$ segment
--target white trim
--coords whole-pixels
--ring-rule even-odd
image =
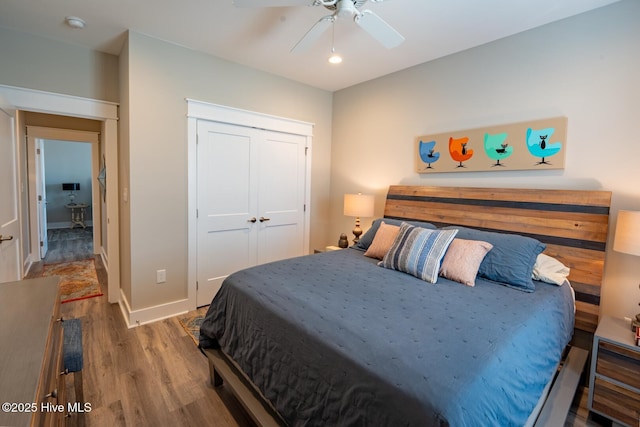
[[[187,125],[188,135],[187,139],[188,171],[188,200],[187,207],[188,211],[187,250],[188,270],[187,274],[188,286],[188,309],[193,310],[197,308],[197,196],[197,120],[204,120],[231,124],[305,136],[307,149],[306,162],[305,203],[306,209],[304,215],[304,246],[308,252],[310,238],[311,162],[313,128],[314,124],[307,122],[229,107],[208,103],[187,98]]]
[[[119,305],[128,328],[132,328],[157,321],[187,313],[190,307],[189,300],[185,299],[132,311],[124,293],[121,289]]]
[[[191,309],[197,308],[197,170],[196,166],[197,162],[197,119],[189,116],[187,125],[188,129],[187,150],[187,159],[188,165],[187,172],[188,186],[187,217],[188,221],[187,238],[187,264],[188,269],[187,274],[188,293],[187,296]]]
[[[29,111],[99,120],[103,122],[103,140],[106,157],[107,179],[107,219],[108,251],[111,259],[109,272],[108,289],[108,299],[110,303],[118,302],[120,297],[119,230],[119,214],[118,197],[119,193],[118,180],[118,137],[117,133],[118,107],[117,103],[48,92],[24,88],[0,85],[0,97],[4,98],[9,105],[18,110]]]
[[[33,264],[33,263],[31,260],[30,254],[29,254],[24,261],[22,267],[23,268],[22,273],[23,276],[21,277],[27,277]]]
[[[103,263],[108,276],[109,270],[108,256],[104,249],[104,247],[101,247],[100,249],[100,253],[99,255],[101,256]]]
[[[108,300],[111,304],[117,302],[119,298],[120,280],[120,239],[119,216],[119,196],[120,192],[119,188],[118,163],[118,126],[116,120],[104,120],[102,130],[106,172],[106,212],[107,234],[107,246],[106,251],[109,257],[108,282]],[[103,245],[102,250],[106,250]]]
[[[305,194],[304,237],[304,247],[308,255],[310,252],[310,231],[311,193],[312,160],[312,137],[307,135],[306,148],[306,154],[305,165],[306,169],[305,186]]]
[[[243,126],[307,136],[313,136],[313,123],[256,112],[199,101],[187,98],[188,110],[187,117]]]
[[[19,110],[25,110],[45,113],[49,113],[94,119],[108,119],[117,120],[118,103],[91,99],[24,88],[0,85],[0,92],[9,102],[13,107]]]

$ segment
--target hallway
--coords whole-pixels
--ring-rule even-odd
[[[48,241],[48,250],[44,260],[44,264],[50,264],[80,260],[93,257],[93,227],[87,227],[85,228],[78,228],[50,229],[47,231]]]

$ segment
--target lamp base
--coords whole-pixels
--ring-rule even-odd
[[[640,313],[638,314],[636,314],[635,318],[632,319],[631,324],[631,329],[635,334],[636,330],[640,327]]]
[[[360,218],[356,216],[355,226],[352,232],[354,235],[354,244],[358,244],[360,237],[363,233],[362,229],[360,227]]]
[[[354,238],[353,240],[354,244],[357,244],[359,241],[360,237],[363,233],[362,229],[359,227],[357,227],[353,229],[352,232],[354,234]]]

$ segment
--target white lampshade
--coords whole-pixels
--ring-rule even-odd
[[[370,195],[364,195],[360,193],[356,194],[344,194],[344,215],[354,217],[372,217],[374,212],[374,196]]]
[[[613,248],[615,251],[633,255],[640,256],[640,211],[632,211],[620,210],[618,213],[616,229]]]

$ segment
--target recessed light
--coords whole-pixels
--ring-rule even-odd
[[[86,24],[84,20],[78,17],[72,16],[67,16],[66,18],[65,16],[65,21],[68,26],[75,29],[81,29],[85,28]]]

